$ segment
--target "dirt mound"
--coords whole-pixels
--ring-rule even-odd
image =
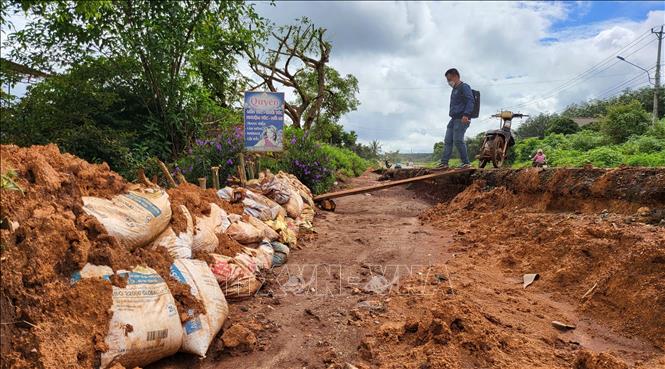
[[[501,320],[474,299],[464,288],[453,289],[444,276],[448,275],[445,268],[433,267],[428,271],[401,282],[399,291],[390,295],[380,320],[360,318],[369,331],[359,348],[362,357],[377,368],[445,368],[449,369],[468,368],[569,368],[575,359],[577,347],[561,340],[530,335],[511,322]],[[437,275],[442,281],[430,281]]]
[[[104,340],[111,317],[109,312],[112,302],[112,288],[109,282],[98,280],[83,280],[71,286],[69,277],[87,263],[108,265],[115,269],[129,269],[137,265],[146,265],[157,270],[177,293],[179,287],[170,278],[169,268],[172,261],[164,250],[152,251],[139,249],[132,253],[120,246],[116,239],[108,235],[103,226],[94,218],[83,211],[82,195],[110,198],[127,190],[129,184],[105,165],[90,164],[69,154],[62,154],[55,145],[21,148],[11,145],[1,145],[0,150],[0,165],[2,173],[10,176],[20,189],[0,189],[0,230],[2,279],[0,305],[2,313],[1,338],[2,368],[89,368],[98,366],[101,353],[107,349]],[[187,290],[177,294],[181,314],[189,308],[202,309]]]
[[[214,189],[208,189],[204,190],[197,186],[187,183],[183,183],[177,187],[167,190],[173,214],[176,214],[173,219],[171,225],[176,233],[183,232],[186,228],[186,222],[183,215],[180,219],[177,215],[182,213],[177,209],[181,205],[186,206],[193,218],[194,224],[196,227],[196,217],[206,216],[210,215],[211,208],[209,204],[215,203],[228,213],[239,214],[243,214],[244,210],[242,204],[232,204],[218,197]]]
[[[537,287],[560,298],[570,301],[586,314],[607,324],[615,330],[628,336],[639,336],[661,348],[665,343],[665,228],[636,222],[637,216],[627,216],[606,211],[598,213],[570,213],[548,211],[551,198],[547,192],[540,195],[515,193],[503,187],[491,188],[485,183],[477,182],[447,204],[440,204],[424,214],[420,219],[436,226],[457,230],[458,250],[468,252],[474,260],[496,264],[510,274],[539,273],[541,278]],[[591,199],[597,208],[607,205],[597,199]],[[583,199],[576,199],[578,208],[584,208]],[[561,178],[557,178],[556,183],[569,182]],[[633,182],[633,186],[641,187],[640,183]]]

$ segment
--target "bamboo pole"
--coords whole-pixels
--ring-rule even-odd
[[[239,169],[239,175],[241,183],[241,187],[242,185],[244,187],[247,181],[245,163],[244,157],[244,153],[240,153],[239,156],[239,164],[240,162]]]
[[[178,172],[176,176],[177,176],[179,184],[183,184],[188,183],[186,179],[182,173]]]
[[[198,178],[199,186],[200,188],[204,190],[206,189],[206,185],[207,179],[206,177],[200,177],[202,178]]]
[[[215,190],[219,190],[220,186],[219,177],[219,166],[215,166],[211,167],[212,172],[212,176],[213,186]]]
[[[166,178],[170,186],[175,188],[177,185],[175,181],[171,175],[168,169],[164,163],[160,160],[157,160],[159,166],[162,172]]]

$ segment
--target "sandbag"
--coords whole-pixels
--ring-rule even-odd
[[[294,218],[298,218],[302,212],[304,207],[304,203],[302,198],[297,191],[291,189],[291,194],[288,201],[282,205],[286,211],[289,217]]]
[[[238,202],[243,200],[245,196],[244,189],[240,188],[233,188],[227,186],[217,191],[217,196],[229,202],[234,203]]]
[[[260,242],[263,238],[263,233],[258,229],[249,223],[242,220],[239,216],[233,214],[228,217],[232,224],[227,228],[226,232],[229,236],[240,243],[245,244],[251,244]]]
[[[283,216],[279,216],[274,220],[265,222],[269,227],[278,232],[280,236],[279,241],[291,247],[295,247],[297,243],[297,234],[291,229],[289,227],[286,220]]]
[[[271,268],[274,251],[269,241],[264,241],[256,248],[244,247],[242,253],[237,254],[233,259],[255,273],[257,273],[263,270],[267,270]]]
[[[114,236],[123,245],[131,250],[146,245],[165,230],[171,219],[171,210],[168,195],[165,191],[158,189],[137,187],[136,189],[114,197],[110,200],[102,198],[83,196],[82,200],[84,204],[83,209],[86,213],[95,217],[106,229],[109,235]]]
[[[281,266],[287,262],[288,257],[290,250],[287,246],[279,242],[274,241],[270,243],[273,249],[273,256],[272,263],[273,267]]]
[[[204,357],[214,337],[219,331],[228,315],[228,305],[215,276],[205,261],[184,259],[176,259],[171,267],[171,274],[176,280],[189,286],[191,294],[202,302],[207,313],[191,317],[183,325],[184,336],[181,351]]]
[[[314,207],[313,195],[310,189],[301,182],[297,177],[292,174],[281,171],[276,175],[276,177],[287,181],[291,187],[297,191],[300,195],[304,201],[306,203],[312,207]]]
[[[123,288],[113,286],[113,302],[111,308],[112,316],[109,326],[109,330],[105,340],[108,350],[101,355],[101,368],[106,368],[113,364],[117,363],[130,368],[146,365],[177,352],[182,343],[183,331],[174,299],[163,279],[153,269],[137,265],[131,272],[119,271],[115,274],[127,278],[127,285]],[[82,270],[71,277],[73,283],[82,278],[99,277],[108,279],[114,272],[108,267],[86,264]]]
[[[262,220],[273,220],[280,214],[286,214],[285,210],[279,204],[265,196],[247,190],[245,192],[246,196],[244,200],[243,198],[244,213]]]
[[[224,294],[227,299],[235,299],[252,296],[261,287],[262,283],[258,280],[253,272],[240,265],[232,258],[227,256],[211,253],[210,256],[214,259],[209,264],[211,270]]]
[[[266,239],[271,241],[275,240],[279,238],[279,234],[265,223],[259,219],[249,216],[249,223],[260,231],[262,235],[262,239],[266,241]]]
[[[149,246],[149,248],[154,249],[161,247],[165,247],[168,251],[169,255],[175,259],[180,258],[191,258],[192,254],[193,233],[194,231],[192,217],[188,210],[184,205],[180,205],[179,209],[185,216],[187,223],[187,227],[185,232],[180,232],[177,236],[175,232],[170,226],[155,239]]]
[[[210,204],[211,210],[209,216],[199,217],[196,218],[196,225],[193,238],[192,248],[193,252],[198,250],[210,252],[214,251],[219,243],[217,235],[223,233],[230,224],[227,213],[217,205],[213,203]]]
[[[292,194],[292,190],[287,182],[273,175],[267,176],[262,183],[262,190],[263,194],[277,202],[278,204],[282,205],[289,201]]]

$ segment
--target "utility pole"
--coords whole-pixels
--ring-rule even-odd
[[[661,53],[661,48],[663,37],[663,27],[661,24],[660,31],[656,31],[652,27],[651,32],[656,35],[658,39],[657,58],[655,77],[654,99],[653,102],[653,115],[654,125],[658,120],[658,97],[660,86],[660,75]]]

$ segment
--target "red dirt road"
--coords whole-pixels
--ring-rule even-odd
[[[319,235],[301,243],[302,249],[293,250],[286,265],[275,269],[258,297],[230,303],[230,316],[225,328],[238,323],[252,331],[257,339],[254,349],[247,352],[227,352],[218,337],[204,360],[181,354],[150,366],[148,368],[203,368],[207,369],[268,368],[345,368],[350,364],[362,368],[621,368],[665,368],[664,349],[636,336],[628,338],[579,311],[572,300],[547,288],[541,279],[524,290],[521,275],[515,268],[505,268],[492,248],[494,240],[486,239],[481,245],[462,242],[461,238],[474,231],[464,223],[422,224],[418,217],[432,205],[403,186],[365,195],[358,195],[338,199],[336,213],[320,213],[315,224]],[[567,332],[558,331],[550,323],[554,320],[575,324],[578,328]],[[373,184],[378,176],[367,174],[351,181],[353,186]]]

